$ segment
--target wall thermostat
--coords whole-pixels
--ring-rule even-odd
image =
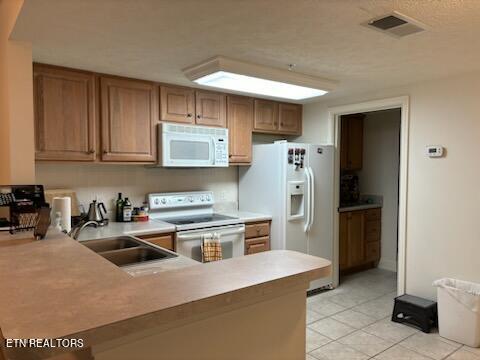
[[[442,157],[444,152],[444,148],[441,146],[435,145],[431,145],[426,147],[426,155],[432,158],[441,157]]]

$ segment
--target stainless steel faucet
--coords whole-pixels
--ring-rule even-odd
[[[70,232],[67,233],[67,235],[71,237],[75,240],[77,240],[82,230],[86,227],[90,225],[94,225],[95,228],[96,226],[97,228],[98,224],[96,221],[90,220],[91,221],[81,222],[76,226],[72,228]]]

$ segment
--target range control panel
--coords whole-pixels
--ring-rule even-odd
[[[153,193],[148,195],[148,200],[150,209],[162,209],[177,208],[188,207],[209,206],[213,206],[214,202],[213,192],[209,191],[204,192],[194,192],[172,193]]]

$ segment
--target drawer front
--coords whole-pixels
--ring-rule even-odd
[[[365,230],[366,238],[367,242],[376,241],[380,241],[381,235],[381,225],[380,221],[367,221],[365,226]]]
[[[269,237],[259,237],[261,238],[257,238],[246,240],[245,243],[245,252],[248,256],[248,254],[252,254],[269,250]]]
[[[262,222],[264,223],[246,224],[245,231],[245,237],[246,239],[258,237],[267,236],[269,235],[270,227],[270,223],[268,222]]]
[[[365,215],[366,221],[370,221],[379,220],[381,219],[381,208],[376,208],[374,209],[369,209],[365,210]]]
[[[150,235],[136,236],[141,239],[156,245],[166,249],[174,251],[174,243],[172,235],[168,235],[152,234],[153,235]]]
[[[366,244],[366,260],[369,261],[378,261],[380,258],[380,242],[371,242]]]

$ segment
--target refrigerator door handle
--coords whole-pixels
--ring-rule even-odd
[[[308,169],[308,167],[305,167],[304,171],[306,179],[306,188],[307,190],[305,198],[305,203],[304,208],[306,212],[305,216],[304,227],[304,232],[308,232],[309,228],[310,220],[310,211],[311,207],[310,198],[310,191],[311,193],[310,186],[311,181],[310,177],[310,173]]]
[[[308,230],[309,232],[314,222],[315,210],[315,180],[313,171],[311,167],[309,167],[308,170],[310,174],[310,191],[309,200],[310,206],[309,225]]]

